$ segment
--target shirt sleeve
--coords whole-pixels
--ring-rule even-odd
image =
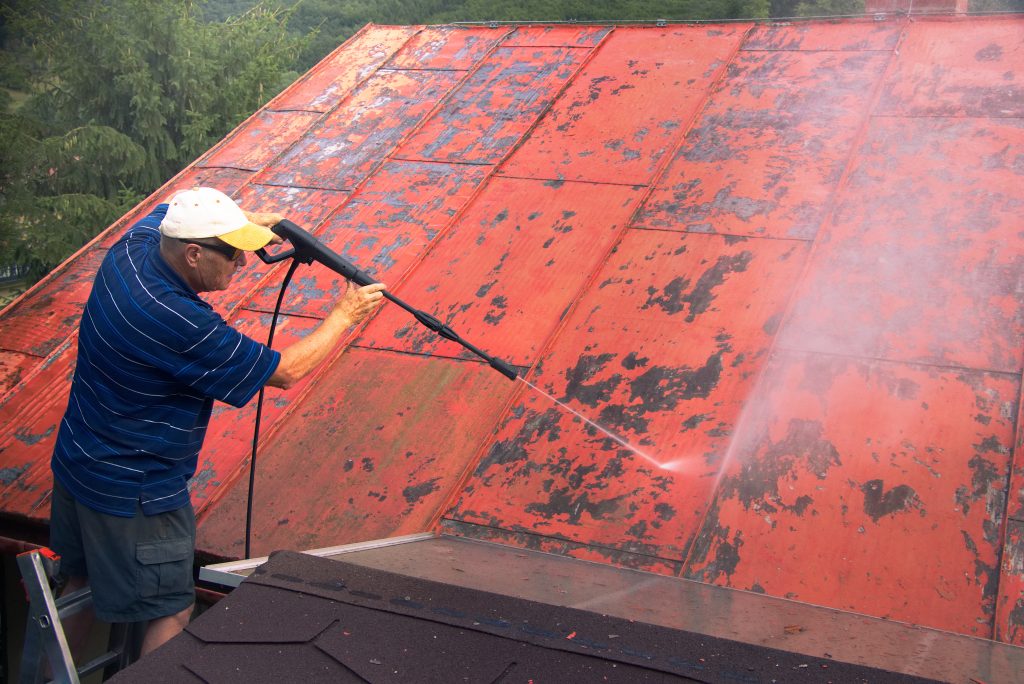
[[[214,312],[210,311],[202,324],[198,325],[181,350],[175,355],[161,355],[164,368],[178,380],[200,393],[236,407],[244,406],[265,385],[276,369],[280,360],[280,353],[246,336],[228,325]]]

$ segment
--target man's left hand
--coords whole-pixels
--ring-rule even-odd
[[[242,210],[248,220],[255,224],[269,228],[275,225],[286,218],[282,215],[277,213],[255,213],[249,212]]]

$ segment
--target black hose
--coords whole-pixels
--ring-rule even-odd
[[[245,536],[244,541],[244,551],[246,560],[251,557],[250,552],[252,512],[252,507],[256,468],[257,452],[265,387],[260,387],[257,403],[251,456],[247,503]],[[267,344],[268,348],[272,348],[273,339],[284,294],[296,269],[301,262],[293,259],[283,281],[274,310],[270,327]]]

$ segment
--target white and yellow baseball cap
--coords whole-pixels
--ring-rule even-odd
[[[215,237],[236,248],[247,251],[257,250],[267,245],[276,235],[268,228],[249,222],[244,213],[232,199],[220,191],[210,187],[196,187],[178,193],[171,198],[167,212],[160,226],[162,234],[172,238],[187,240]]]

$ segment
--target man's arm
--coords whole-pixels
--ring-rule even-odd
[[[288,389],[320,365],[335,347],[347,329],[362,320],[382,303],[385,285],[378,283],[356,288],[350,287],[331,312],[317,328],[303,339],[283,349],[278,367],[268,381],[268,385],[284,389]]]

